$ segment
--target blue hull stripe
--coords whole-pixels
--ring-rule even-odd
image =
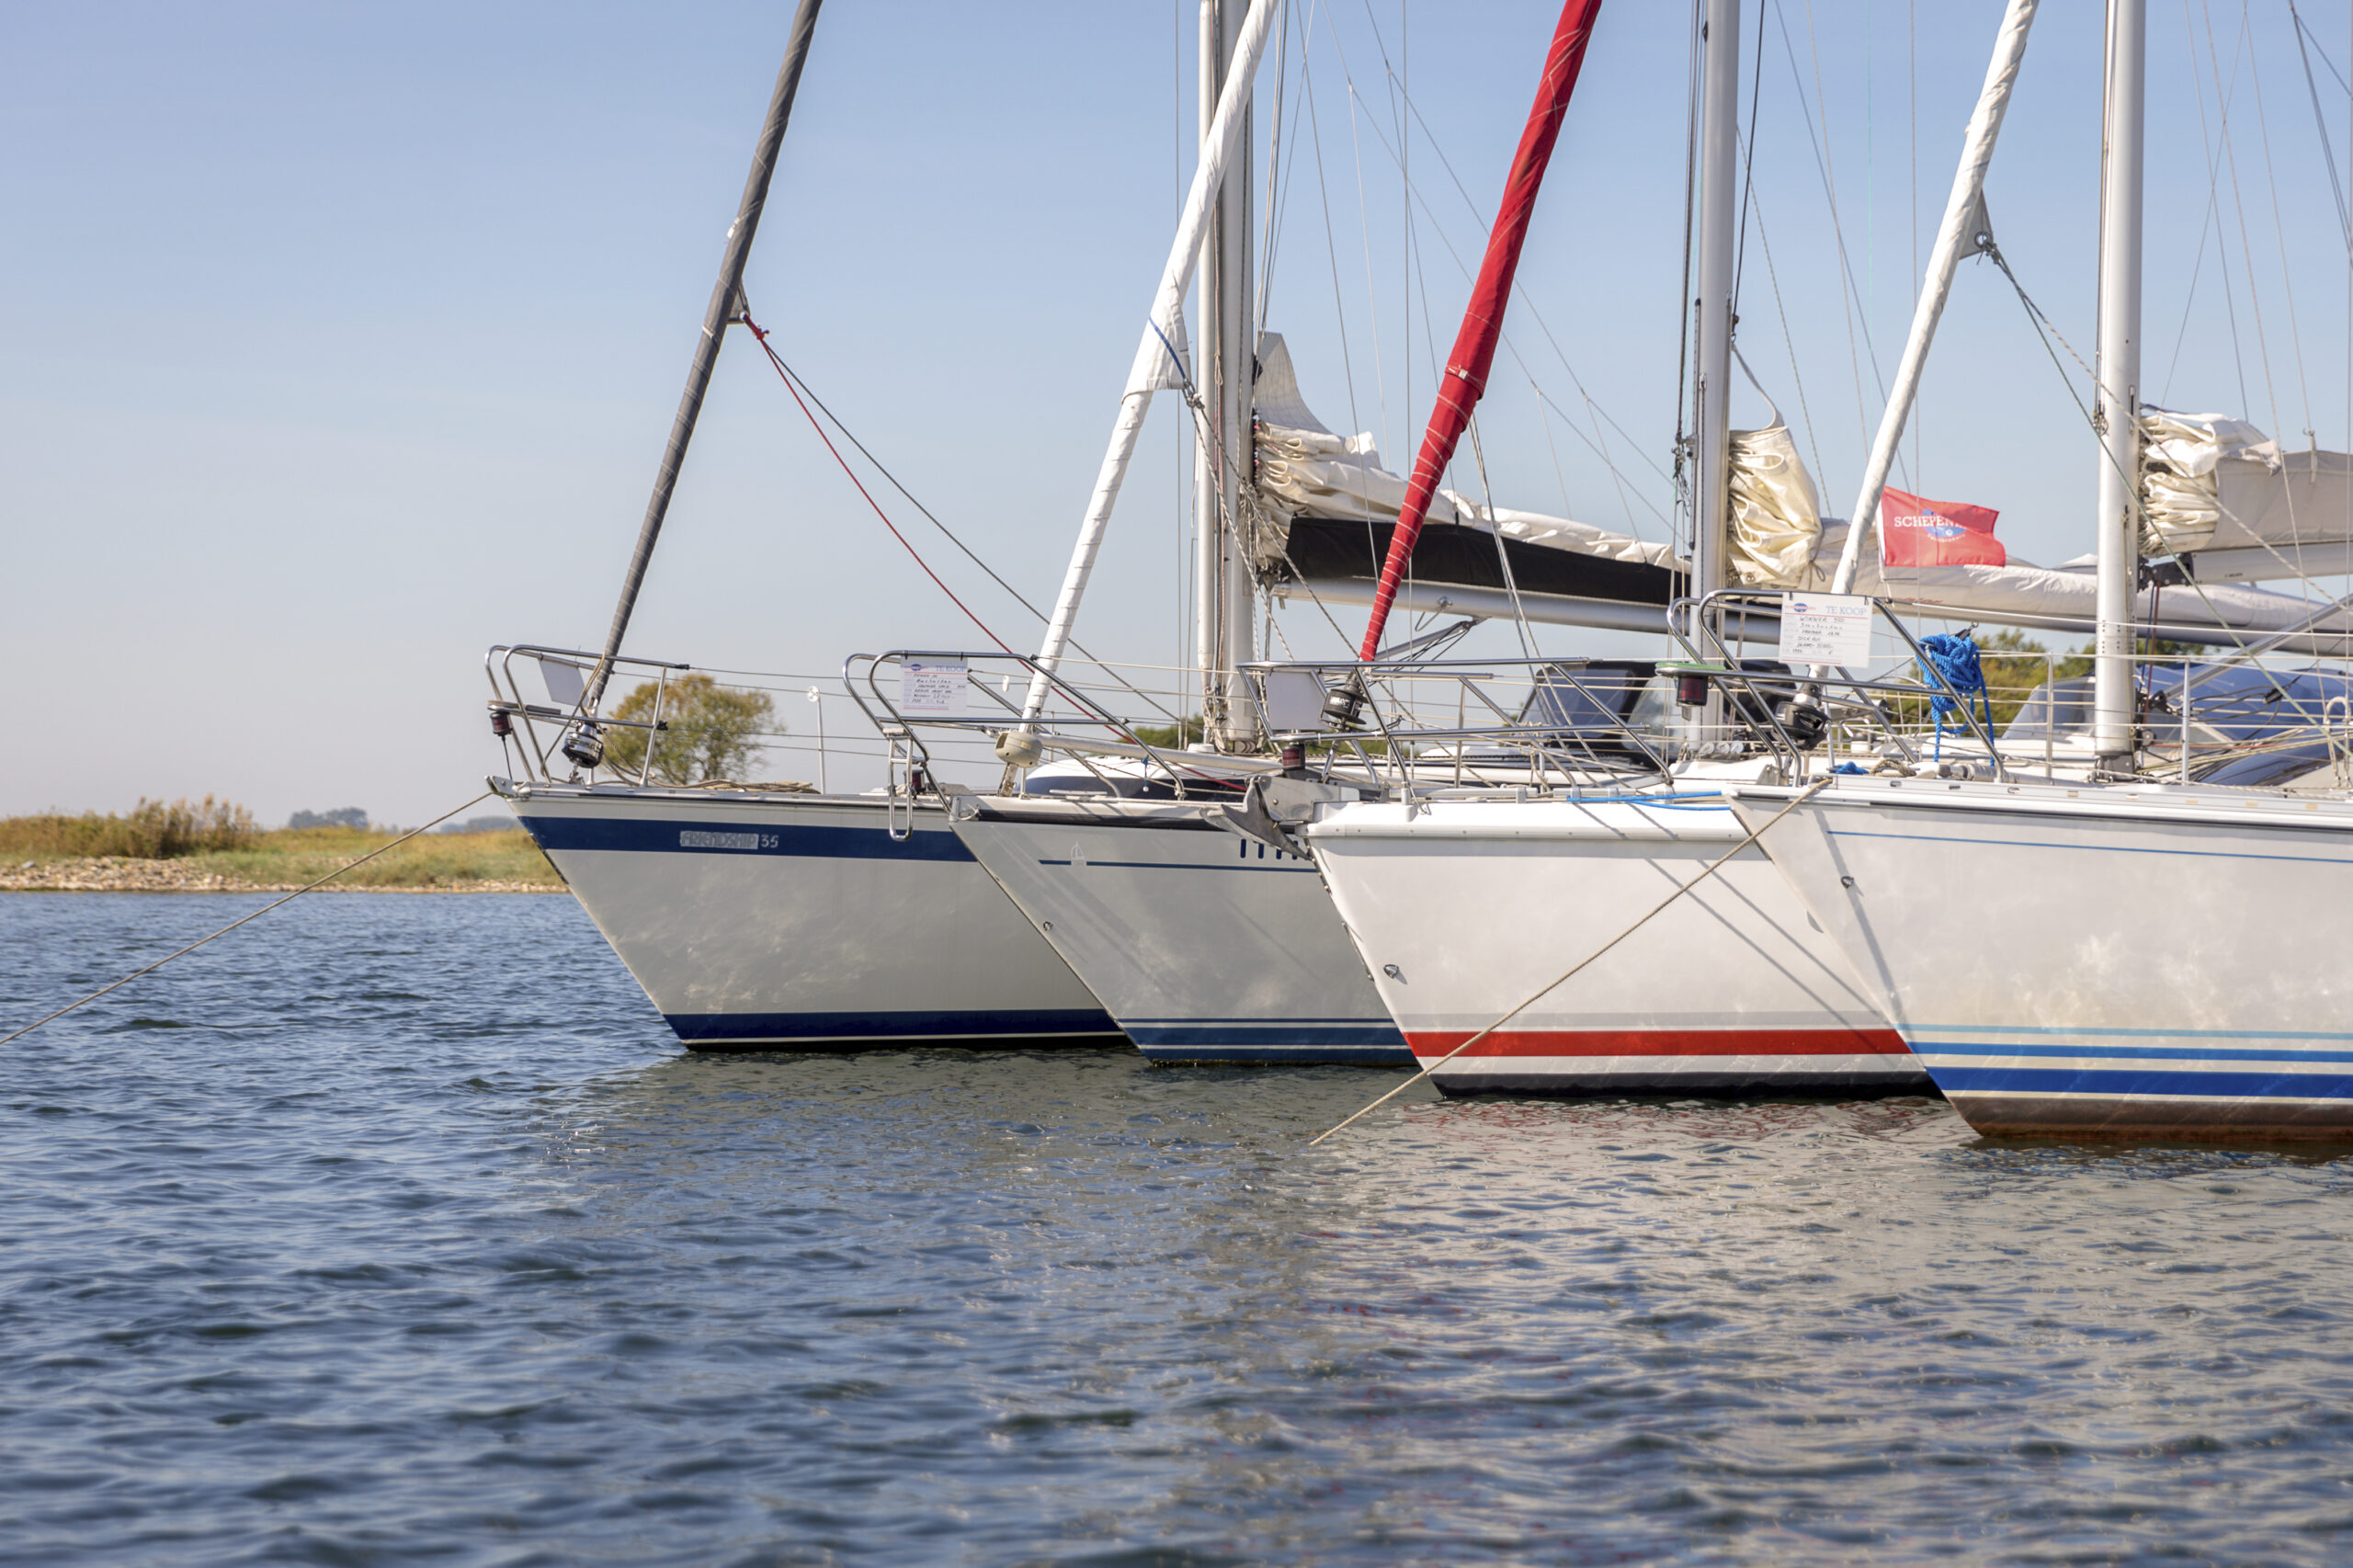
[[[1408,1057],[1412,1054],[1401,1032],[1391,1023],[1256,1022],[1248,1024],[1205,1019],[1184,1024],[1158,1024],[1129,1019],[1125,1031],[1138,1045],[1149,1051],[1159,1047],[1277,1047],[1295,1049],[1326,1046],[1393,1050]]]
[[[1968,1055],[1980,1058],[2018,1058],[2175,1060],[2290,1062],[2353,1063],[2353,1051],[2318,1051],[2294,1049],[2276,1050],[2112,1045],[2026,1045],[1945,1042],[1921,1040],[1911,1042],[1915,1054]]]
[[[1084,862],[1082,868],[1172,870],[1250,871],[1263,873],[1315,874],[1313,867],[1270,865],[1237,862],[1232,863],[1149,862],[1090,859]],[[1069,867],[1074,863],[1067,858],[1041,859],[1036,863],[1044,866]]]
[[[1938,1033],[1967,1028],[1982,1028],[1991,1033],[2077,1037],[2086,1036],[2129,1038],[2307,1040],[2311,1040],[2353,1041],[2353,1031],[2322,1031],[2203,1029],[2180,1028],[2108,1028],[2086,1026],[2031,1026],[2009,1024],[1945,1025],[1909,1025],[1912,1033]],[[1985,1046],[1972,1045],[1961,1049],[1986,1050]]]
[[[1069,1035],[1120,1035],[1119,1028],[1108,1015],[1092,1008],[1035,1010],[929,1010],[890,1012],[811,1012],[767,1014],[665,1015],[668,1022],[683,1042],[778,1042],[847,1040],[874,1040],[976,1038],[1006,1040]]]
[[[2216,1098],[2353,1099],[2353,1075],[2266,1073],[2203,1073],[2162,1071],[2057,1070],[1986,1067],[1961,1068],[1930,1064],[1930,1076],[1947,1094],[2093,1095],[2115,1098],[2157,1096]]]
[[[521,822],[543,850],[650,852],[817,858],[846,858],[972,862],[974,858],[951,831],[917,829],[904,840],[893,840],[886,829],[831,824],[568,816],[522,817]]]

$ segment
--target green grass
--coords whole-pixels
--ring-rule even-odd
[[[425,835],[338,879],[334,885],[381,888],[460,888],[480,882],[515,882],[561,889],[563,881],[527,834],[518,828],[493,833]],[[187,869],[262,884],[304,884],[392,842],[396,835],[377,831],[337,827],[252,832],[232,846],[187,850],[169,857]],[[53,817],[0,819],[0,861],[20,865],[26,861],[48,862],[131,852],[105,846],[111,841],[97,832],[63,833],[51,824],[86,820]]]

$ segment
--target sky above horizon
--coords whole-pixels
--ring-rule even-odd
[[[792,6],[101,4],[0,13],[0,552],[7,592],[0,644],[23,683],[0,814],[216,793],[264,819],[347,805],[413,824],[460,802],[501,763],[483,721],[483,649],[501,642],[595,646],[610,615],[790,21]],[[1193,161],[1193,1],[999,7],[834,0],[824,10],[746,283],[779,351],[901,480],[1035,604],[1051,602]],[[1372,431],[1392,469],[1410,460],[1559,8],[1550,1],[1292,3],[1257,94],[1256,187],[1280,120],[1267,324],[1289,340],[1306,400],[1329,426]],[[1756,157],[1743,270],[1741,347],[1836,515],[1850,498],[2002,6],[1766,0],[1745,7]],[[2347,165],[2348,16],[2263,6],[2152,5],[2145,396],[2248,418],[2290,444],[2353,448],[2353,272],[2329,159]],[[1496,502],[1665,539],[1677,401],[1689,13],[1620,3],[1604,9],[1537,215],[1481,432]],[[629,641],[630,651],[830,681],[849,652],[983,642],[865,506],[749,342],[730,340]],[[2086,551],[2097,460],[2073,392],[1998,271],[1965,262],[1905,450],[1906,489],[1995,507],[2012,555],[2051,563]],[[2044,7],[1987,187],[2003,252],[2075,352],[2091,354],[2099,117],[2098,8]],[[1180,406],[1157,403],[1078,630],[1105,656],[1166,665],[1186,619]],[[1039,625],[887,493],[890,516],[988,625],[1018,647]],[[1301,654],[1345,651],[1313,612],[1283,620]],[[1547,652],[1630,652],[1639,643],[1548,628]],[[1766,403],[1744,389],[1734,416],[1759,424]]]

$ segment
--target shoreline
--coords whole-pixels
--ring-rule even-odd
[[[311,884],[316,877],[301,881],[257,881],[228,875],[178,860],[153,860],[111,857],[49,860],[31,864],[0,866],[0,892],[126,892],[156,893],[293,892]],[[407,883],[330,882],[316,891],[377,893],[411,893],[559,894],[570,892],[564,884],[514,880],[465,878]]]

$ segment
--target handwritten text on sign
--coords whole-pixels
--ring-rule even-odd
[[[1784,597],[1780,620],[1779,656],[1784,664],[1859,666],[1870,664],[1873,606],[1869,598],[1859,596],[1790,594]]]
[[[966,710],[968,667],[964,661],[932,661],[909,658],[902,664],[900,679],[902,713],[922,715],[961,714]]]

